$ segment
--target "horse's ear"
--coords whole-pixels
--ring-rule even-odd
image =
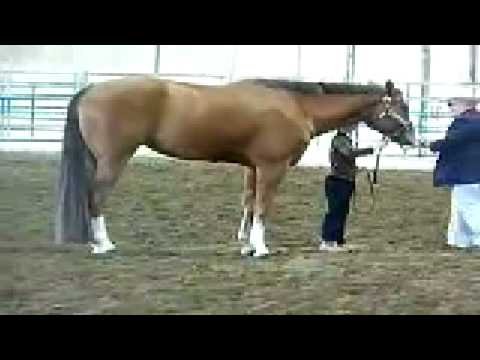
[[[386,83],[386,92],[388,97],[392,97],[393,93],[394,85],[392,81],[390,80],[389,79]]]

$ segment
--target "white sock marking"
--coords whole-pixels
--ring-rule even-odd
[[[105,220],[102,215],[92,219],[92,229],[94,234],[95,244],[92,244],[92,253],[97,254],[105,253],[111,250],[115,249],[115,245],[110,241],[106,227]]]
[[[254,257],[258,257],[268,255],[269,251],[265,244],[264,240],[265,228],[263,221],[259,217],[255,216],[253,220],[253,225],[250,234],[250,243],[255,249]]]
[[[243,216],[241,222],[237,237],[240,242],[244,242],[248,241],[250,231],[252,226],[249,215],[249,212],[247,208],[244,208]]]

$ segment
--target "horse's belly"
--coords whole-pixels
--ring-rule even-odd
[[[206,133],[191,131],[180,131],[172,131],[161,134],[149,146],[158,152],[170,156],[185,160],[201,160],[214,162],[237,163],[248,165],[249,161],[246,155],[246,148],[244,143],[234,136],[228,136],[217,131]]]
[[[249,160],[245,153],[245,149],[242,147],[233,147],[219,146],[216,144],[207,143],[203,144],[196,143],[184,143],[168,151],[176,157],[188,160],[202,160],[214,162],[233,163],[249,164]]]

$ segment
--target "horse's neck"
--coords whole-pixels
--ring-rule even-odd
[[[314,132],[318,134],[324,133],[344,126],[357,123],[361,120],[360,115],[378,102],[381,96],[377,94],[365,94],[345,95],[331,94],[312,97],[312,96],[302,98],[299,102],[306,116],[313,122]]]

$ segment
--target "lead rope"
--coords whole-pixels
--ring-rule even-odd
[[[389,141],[388,137],[384,136],[382,137],[382,141],[379,147],[378,148],[376,158],[376,163],[375,168],[373,174],[373,184],[378,184],[378,177],[380,158],[381,154],[385,147],[388,145]]]
[[[369,191],[372,198],[372,203],[371,208],[373,208],[375,204],[374,191],[374,187],[372,179],[371,173],[368,169],[361,167],[363,168],[357,168],[357,170],[356,175],[362,172],[365,172],[366,176],[369,186]],[[353,195],[353,209],[356,213],[357,209],[357,193],[356,195],[357,189],[356,180],[357,176],[355,176],[355,181]]]
[[[389,142],[389,138],[383,135],[381,144],[377,147],[376,162],[375,169],[371,171],[366,168],[357,168],[356,175],[365,170],[367,180],[369,185],[369,189],[370,195],[372,199],[371,208],[371,212],[375,208],[376,202],[374,186],[378,184],[379,172],[380,157],[382,152]],[[356,212],[357,208],[356,189],[356,185],[355,184],[353,195],[353,208]]]
[[[370,179],[370,175],[368,176],[370,185],[370,190],[372,198],[372,209],[375,208],[376,198],[375,199],[374,186],[379,184],[378,183],[380,163],[380,157],[382,152],[389,142],[389,138],[387,136],[383,136],[382,138],[382,142],[379,147],[377,152],[376,159],[376,163],[375,168],[373,174],[373,179]]]

